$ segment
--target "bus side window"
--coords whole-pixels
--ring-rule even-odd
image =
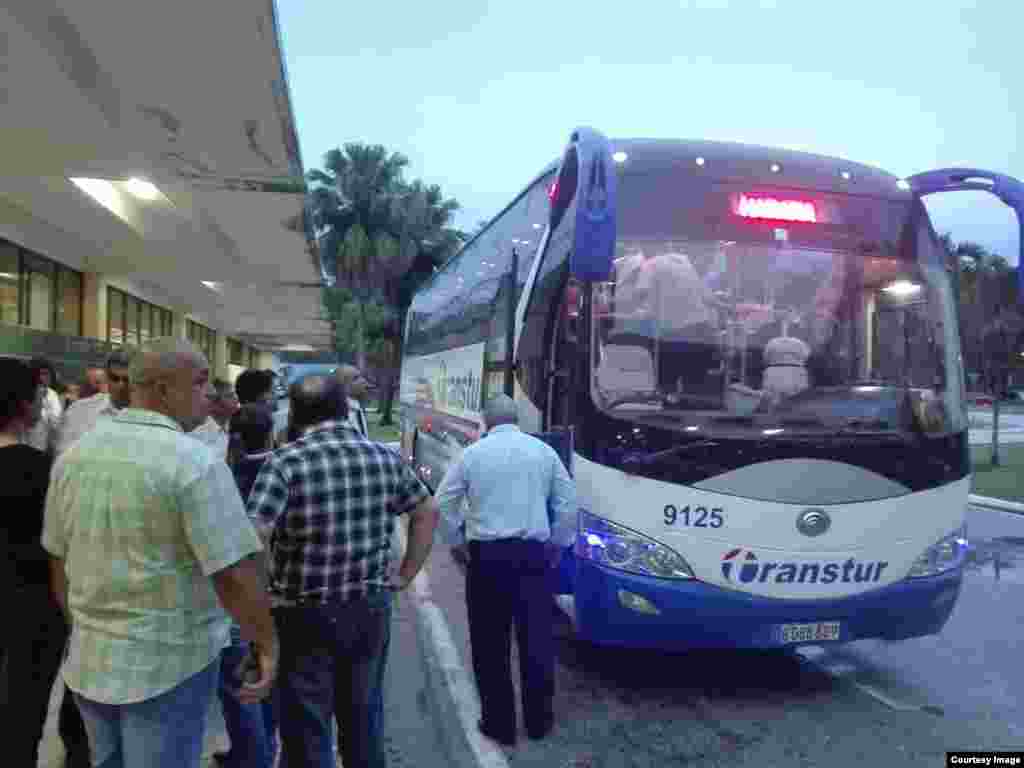
[[[522,288],[536,257],[548,216],[550,202],[548,196],[548,186],[554,181],[554,172],[536,183],[517,205],[522,206],[522,216],[518,221],[520,229],[517,236],[519,257],[517,284],[517,292]]]

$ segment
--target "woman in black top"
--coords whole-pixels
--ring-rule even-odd
[[[43,391],[38,387],[32,370],[20,360],[0,359],[0,541],[0,602],[15,621],[0,634],[0,698],[0,718],[5,723],[4,763],[14,766],[36,766],[51,690],[61,664],[68,632],[64,617],[50,590],[49,557],[40,543],[51,461],[45,453],[20,442],[18,438],[40,419]]]

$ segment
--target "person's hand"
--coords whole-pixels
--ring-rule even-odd
[[[397,571],[389,578],[389,585],[392,590],[397,591],[403,591],[408,589],[414,579],[404,576],[401,571]]]
[[[466,567],[468,566],[470,558],[468,547],[465,543],[451,547],[451,554],[454,561],[461,566]]]
[[[546,545],[546,556],[550,567],[553,571],[559,567],[564,550],[561,546],[549,542]]]
[[[265,648],[255,643],[250,644],[250,649],[236,670],[236,677],[241,683],[236,692],[237,699],[243,704],[255,704],[266,698],[271,692],[276,679],[279,661],[279,648],[276,642],[271,647]]]

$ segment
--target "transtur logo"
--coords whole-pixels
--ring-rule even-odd
[[[884,561],[870,561],[860,562],[851,557],[845,561],[821,562],[784,562],[762,561],[751,551],[738,548],[729,551],[722,557],[722,576],[728,581],[748,584],[758,582],[814,584],[851,583],[877,583],[888,563]]]
[[[748,551],[745,555],[746,562],[740,566],[739,580],[746,582],[752,581],[756,574],[758,566],[757,562],[758,558],[754,553]],[[724,556],[722,560],[722,572],[725,579],[731,581],[731,576],[734,560],[739,561],[739,555],[743,553],[743,549],[733,549]],[[748,573],[753,574],[750,578],[743,578]]]

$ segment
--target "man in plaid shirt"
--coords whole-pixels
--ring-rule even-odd
[[[380,696],[381,673],[389,637],[392,593],[409,586],[429,555],[439,512],[428,490],[396,452],[363,437],[347,420],[347,395],[334,375],[311,375],[291,386],[291,427],[300,437],[271,454],[261,469],[248,500],[248,513],[264,540],[269,559],[269,588],[280,640],[279,704],[283,762],[290,768],[326,768],[333,765],[330,719],[337,712],[343,764],[376,768],[386,766],[381,735]],[[411,514],[408,547],[397,573],[391,573],[391,541],[398,515]]]

